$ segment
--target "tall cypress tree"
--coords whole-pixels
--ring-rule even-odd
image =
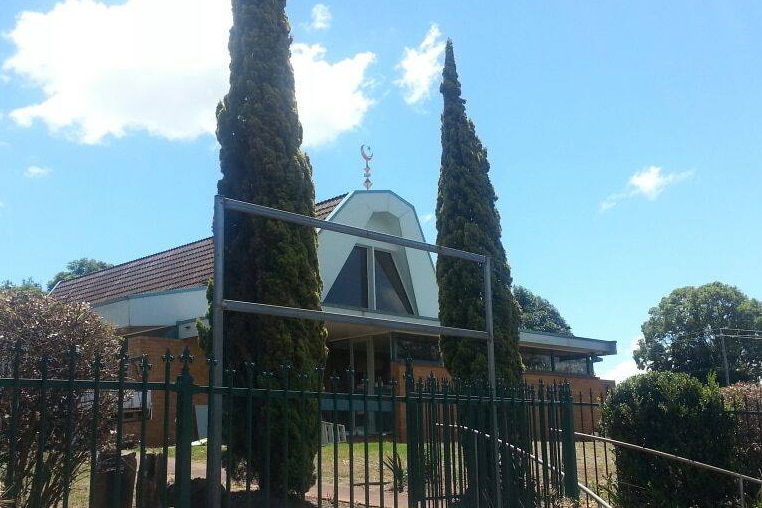
[[[232,0],[233,26],[230,32],[230,89],[217,109],[217,137],[220,144],[221,179],[218,184],[219,195],[314,217],[314,189],[310,160],[300,149],[303,130],[298,119],[293,70],[290,63],[290,29],[285,10],[285,0]],[[314,229],[230,212],[226,215],[224,298],[319,310],[321,286]],[[256,406],[251,441],[253,451],[247,463],[245,401],[234,403],[233,413],[227,415],[234,427],[228,449],[234,461],[256,479],[275,496],[305,493],[314,482],[313,460],[319,444],[317,409],[314,403],[271,401],[267,415],[263,407]],[[290,365],[294,373],[311,373],[325,361],[325,328],[321,322],[227,313],[225,317],[225,367],[238,368],[239,380],[245,380],[243,362],[253,362],[256,372],[281,372],[274,383],[286,383],[283,365]],[[305,388],[314,389],[319,380],[313,375]],[[297,388],[292,376],[291,387]]]
[[[520,314],[510,290],[512,280],[501,238],[500,218],[495,205],[497,198],[488,174],[490,167],[486,152],[475,132],[474,125],[467,116],[454,58],[452,40],[447,40],[443,79],[440,89],[444,100],[441,131],[442,153],[436,212],[438,245],[474,252],[491,257],[496,370],[497,376],[510,383],[520,380],[522,368],[518,347]],[[443,326],[485,329],[483,269],[474,263],[443,256],[437,258],[437,280],[439,288],[439,316]],[[452,337],[441,337],[441,348],[445,366],[453,377],[468,381],[487,376],[487,355],[485,342]]]

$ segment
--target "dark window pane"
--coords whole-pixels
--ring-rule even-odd
[[[356,246],[351,252],[324,301],[333,304],[364,308],[368,308],[368,281],[367,258],[367,248]]]
[[[375,264],[376,306],[377,310],[389,311],[400,314],[413,314],[412,307],[406,293],[400,277],[390,253],[381,251],[375,251]]]
[[[395,354],[394,356],[397,361],[410,359],[416,361],[424,361],[441,363],[441,358],[438,341],[437,337],[415,335],[393,332]]]

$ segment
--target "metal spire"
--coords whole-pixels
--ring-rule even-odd
[[[370,147],[363,144],[360,149],[361,155],[365,161],[364,176],[365,177],[364,184],[366,190],[370,190],[372,186],[372,181],[370,180],[371,174],[371,169],[369,165],[369,161],[373,158],[373,154]]]

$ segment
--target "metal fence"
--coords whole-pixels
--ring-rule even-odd
[[[762,408],[759,401],[744,398],[726,401],[727,412],[734,416],[737,423],[736,445],[745,459],[737,465],[740,471],[733,471],[687,457],[683,457],[650,448],[641,444],[622,442],[605,435],[600,424],[601,409],[607,393],[586,392],[574,394],[574,434],[580,485],[584,486],[581,493],[584,506],[616,507],[618,482],[616,466],[617,453],[641,453],[645,463],[661,460],[675,467],[685,463],[697,471],[708,471],[716,474],[718,479],[723,477],[735,479],[738,486],[737,494],[728,506],[759,506],[762,499],[762,416]],[[647,489],[648,485],[642,485],[637,488]]]
[[[360,391],[337,391],[341,375],[354,379],[354,373],[294,372],[287,365],[279,372],[260,372],[255,365],[243,365],[245,377],[228,370],[222,383],[197,384],[188,369],[194,360],[187,350],[175,359],[168,351],[162,358],[130,358],[125,347],[119,359],[101,359],[90,365],[92,377],[75,379],[76,350],[66,358],[41,358],[36,372],[20,372],[18,367],[23,351],[17,348],[10,372],[0,378],[0,476],[3,481],[2,497],[16,506],[111,507],[206,506],[205,477],[209,443],[199,445],[193,395],[221,395],[224,415],[222,452],[223,506],[277,506],[280,501],[271,497],[266,474],[256,479],[245,466],[239,475],[229,467],[224,449],[234,436],[263,436],[259,443],[247,437],[247,461],[261,461],[266,468],[290,467],[282,461],[289,443],[270,439],[277,426],[304,423],[279,420],[270,409],[277,402],[315,408],[316,429],[304,428],[305,435],[320,436],[314,463],[315,483],[302,498],[316,506],[438,507],[443,506],[552,506],[561,496],[578,496],[572,401],[568,386],[501,387],[494,393],[487,384],[459,385],[443,379],[413,379],[410,366],[402,383],[389,379],[389,390],[373,391],[367,379]],[[158,446],[147,445],[147,428],[155,414],[161,414],[162,439]],[[149,411],[150,393],[165,405],[163,413]],[[119,362],[116,375],[102,376],[103,366],[111,361]],[[164,381],[148,381],[151,368],[164,368]],[[319,377],[318,390],[307,390],[309,376]],[[142,401],[137,415],[125,402],[131,399]],[[492,435],[492,410],[498,415],[498,435]],[[170,365],[180,363],[181,375],[172,379]],[[139,375],[128,378],[128,365],[139,365]],[[208,361],[209,375],[214,376],[214,361]]]

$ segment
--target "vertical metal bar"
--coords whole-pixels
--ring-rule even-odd
[[[163,388],[164,402],[162,452],[163,472],[162,484],[166,485],[167,481],[168,469],[169,433],[169,415],[171,392],[171,385],[170,381],[171,371],[171,362],[175,359],[168,347],[165,353],[162,357],[164,364],[164,390]],[[168,494],[167,489],[162,489],[162,502],[161,506],[164,508],[168,507]],[[178,438],[175,435],[175,440]]]
[[[208,376],[209,382],[207,388],[207,399],[208,403],[207,410],[207,422],[211,422],[215,420],[219,409],[221,409],[221,399],[217,405],[213,403],[214,397],[222,397],[215,394],[215,386],[219,378],[216,376],[219,362],[213,353],[207,358],[208,370]],[[219,466],[214,471],[210,471],[212,459],[212,455],[214,455],[210,429],[207,427],[207,478],[216,475],[215,479],[217,483],[217,490],[219,490],[219,486],[221,479],[221,456]],[[211,485],[207,481],[207,506],[214,506],[213,502],[215,494],[212,492]]]
[[[127,340],[123,339],[119,359],[118,378],[117,401],[116,443],[115,458],[114,483],[112,493],[112,506],[116,507],[121,505],[121,494],[122,472],[123,466],[121,458],[121,454],[123,445],[124,405],[125,393],[125,385],[127,366],[130,359],[128,348]]]
[[[451,453],[452,433],[450,415],[449,386],[449,382],[445,379],[442,386],[442,393],[443,397],[442,404],[443,409],[442,430],[443,439],[444,469],[445,504],[448,505],[452,502],[453,495],[452,484],[452,457]]]
[[[63,508],[68,508],[69,504],[70,489],[72,481],[72,466],[71,464],[72,454],[74,403],[74,382],[77,352],[76,346],[72,345],[68,353],[67,402],[67,409],[65,435],[64,480],[64,487]]]
[[[573,418],[573,409],[571,391],[568,384],[561,385],[560,394],[562,409],[563,441],[564,481],[564,489],[566,496],[579,500],[579,494],[575,442]]]
[[[266,415],[265,418],[265,437],[264,441],[265,445],[265,494],[266,506],[270,507],[272,484],[271,464],[272,438],[272,413],[271,390],[271,385],[272,375],[266,372],[265,382],[266,381],[264,406]],[[251,495],[246,498],[250,504]]]
[[[318,506],[321,506],[323,501],[323,494],[322,485],[323,481],[322,474],[323,464],[322,460],[324,447],[322,440],[323,435],[322,420],[322,410],[324,379],[324,367],[317,367],[317,420],[321,430],[320,433],[320,438],[319,449],[317,457],[317,492]]]
[[[397,379],[391,379],[392,421],[392,459],[395,465],[402,463],[397,461],[399,457],[397,446],[399,436],[397,434],[397,396],[396,391],[397,383]],[[400,483],[404,480],[400,477],[398,479],[397,472],[401,475],[401,471],[392,470],[392,475],[394,488],[393,493],[393,508],[398,508],[398,488],[397,479]]]
[[[350,367],[347,372],[347,375],[349,383],[349,388],[348,392],[349,396],[349,400],[348,405],[350,418],[349,419],[349,427],[350,425],[348,442],[349,448],[349,486],[350,506],[355,506],[354,493],[354,446],[353,439],[355,432],[354,394],[354,382],[355,372],[353,367]]]
[[[289,447],[290,421],[290,409],[287,407],[293,403],[289,394],[290,386],[290,364],[284,364],[281,369],[282,380],[279,388],[282,392],[283,396],[283,402],[285,410],[283,411],[284,419],[283,423],[286,430],[282,435],[284,439],[283,460],[282,468],[284,476],[284,486],[287,493],[289,490]]]
[[[539,434],[542,462],[542,477],[543,493],[547,503],[547,497],[550,492],[550,472],[548,458],[548,433],[550,432],[546,416],[545,391],[545,387],[541,379],[538,383],[537,394],[538,396],[537,405],[539,420]]]
[[[94,488],[96,477],[98,453],[97,441],[99,432],[100,420],[99,422],[100,382],[101,369],[103,366],[100,355],[97,355],[91,365],[94,372],[93,395],[92,407],[91,408],[92,414],[90,444],[90,485],[88,502],[89,508],[95,508],[95,492]]]
[[[217,362],[214,369],[214,379],[222,381],[224,364],[224,313],[222,309],[222,301],[224,297],[224,264],[225,216],[224,197],[217,195],[214,200],[213,234],[214,240],[214,272],[212,346],[212,356]],[[210,415],[207,446],[208,451],[207,474],[207,506],[221,506],[221,456],[222,434],[222,394],[212,395],[209,401],[210,409]]]
[[[191,496],[191,452],[193,413],[193,384],[194,380],[189,371],[189,365],[193,359],[187,346],[181,357],[183,364],[181,373],[178,377],[177,396],[177,417],[175,470],[176,504],[177,508],[190,508]]]
[[[22,348],[19,340],[14,345],[12,349],[14,353],[13,366],[13,379],[10,414],[9,437],[9,458],[6,473],[5,487],[7,490],[7,497],[14,500],[18,494],[18,490],[19,482],[16,477],[16,455],[17,439],[20,404],[20,391],[19,382],[20,374],[19,370],[20,356]]]
[[[250,506],[251,500],[252,467],[253,453],[253,427],[254,423],[253,402],[253,376],[254,366],[249,361],[244,364],[246,379],[246,388],[247,386],[245,420],[246,418],[245,433],[246,465],[245,486],[247,506]],[[265,467],[265,474],[268,481],[270,476],[269,463]],[[266,440],[264,447],[269,450],[270,446],[269,440]],[[269,409],[269,403],[266,408]]]
[[[233,369],[226,369],[227,379],[227,413],[226,434],[229,451],[233,443],[232,423],[233,418],[232,418],[234,406],[233,401],[234,386],[236,371]],[[226,453],[226,490],[229,497],[231,492],[233,471],[233,453]],[[221,506],[219,505],[211,505],[214,506]]]
[[[598,487],[600,478],[599,471],[597,447],[598,441],[596,440],[592,440],[593,448],[594,474],[595,474],[596,488]],[[590,426],[590,434],[595,430],[595,423],[594,398],[592,388],[589,389]],[[587,470],[587,466],[585,462],[585,484],[589,487]],[[584,455],[587,441],[582,441],[583,457]],[[583,426],[583,433],[585,433],[584,426],[584,415],[581,419]],[[582,401],[582,395],[580,391],[580,401]],[[602,443],[605,449],[605,443]],[[581,407],[579,411],[583,411]]]
[[[384,439],[384,414],[382,410],[383,406],[383,400],[382,391],[379,385],[376,395],[377,402],[376,411],[376,420],[378,440],[379,482],[379,492],[380,508],[385,508],[384,495],[384,457],[383,453]]]
[[[502,507],[500,479],[498,473],[500,469],[498,433],[497,414],[494,399],[496,392],[496,373],[494,343],[493,309],[492,302],[492,286],[491,281],[492,269],[491,258],[487,256],[484,262],[484,283],[485,305],[485,321],[488,338],[487,348],[488,350],[488,370],[490,390],[489,405],[490,409],[492,442],[492,459],[495,476],[495,506]]]
[[[48,354],[44,353],[40,362],[41,372],[40,404],[39,411],[40,418],[35,462],[35,469],[32,488],[33,508],[42,508],[42,490],[43,476],[44,454],[47,430],[47,402],[49,358]]]
[[[149,372],[152,366],[148,362],[148,356],[142,353],[140,362],[141,376],[141,390],[140,435],[140,456],[138,472],[137,492],[139,500],[144,500],[145,492],[145,481],[144,477],[145,471],[146,446],[147,398],[148,391],[147,387]],[[140,504],[137,506],[146,506]]]
[[[583,472],[584,482],[586,486],[590,486],[588,476],[586,441],[582,441]],[[579,395],[580,422],[581,426],[580,430],[582,433],[586,433],[585,423],[584,421],[585,417],[584,412],[584,404],[582,392],[580,390]],[[594,469],[597,479],[597,460],[595,446],[597,441],[593,440],[592,442],[593,446],[593,453]],[[591,423],[592,421],[592,389],[590,389],[590,399]]]
[[[334,507],[338,507],[339,500],[338,471],[339,471],[338,452],[339,439],[338,422],[338,392],[339,376],[332,376],[332,410],[333,442],[333,499]]]
[[[368,406],[368,400],[369,380],[368,376],[370,372],[368,374],[363,381],[363,410],[364,414],[363,429],[364,471],[365,506],[370,506],[370,487],[369,464],[369,443],[368,439],[370,418]],[[368,356],[370,356],[370,352],[367,352]]]

